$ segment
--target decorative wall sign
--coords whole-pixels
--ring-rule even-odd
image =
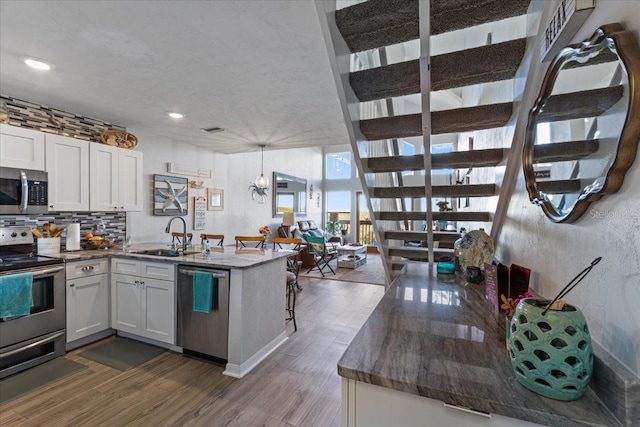
[[[570,40],[576,32],[584,23],[595,7],[595,0],[560,0],[555,12],[550,16],[545,28],[545,39],[541,46],[541,61],[544,62],[550,61]]]
[[[207,201],[205,197],[200,196],[194,198],[194,211],[193,226],[193,230],[204,230],[206,225],[206,211]]]
[[[196,167],[192,167],[187,165],[173,163],[169,162],[171,163],[167,163],[167,172],[182,175],[194,176],[206,178],[211,178],[211,169],[200,169]]]
[[[188,179],[179,177],[160,175],[155,174],[154,177],[154,215],[184,215],[188,214],[187,195]]]
[[[207,210],[223,210],[224,196],[224,190],[215,188],[209,188],[208,191],[208,197]]]

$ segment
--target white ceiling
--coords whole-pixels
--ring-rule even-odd
[[[149,134],[156,134],[223,153],[257,151],[259,144],[267,144],[266,150],[350,143],[348,137],[315,7],[312,1],[248,0],[216,1],[15,1],[1,0],[0,5],[0,90],[3,94],[120,125]],[[49,72],[39,72],[28,68],[18,58],[27,54],[53,62],[57,68]],[[210,135],[199,129],[214,126],[224,127],[225,132]],[[169,110],[185,114],[185,118],[177,120],[167,117]]]

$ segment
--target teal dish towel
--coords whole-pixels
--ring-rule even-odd
[[[5,276],[0,276],[0,318],[4,319],[9,318],[26,315],[30,314],[32,297],[32,290],[33,276],[31,272],[25,273],[13,274]]]
[[[213,277],[211,273],[206,272],[194,271],[193,280],[193,312],[210,313],[212,309],[218,309],[218,279]]]

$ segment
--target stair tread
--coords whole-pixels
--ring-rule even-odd
[[[335,15],[336,23],[340,32],[351,52],[357,52],[379,47],[390,45],[419,38],[419,23],[418,2],[414,0],[379,0],[375,2],[364,2],[345,8],[336,11]]]
[[[526,39],[519,39],[435,56],[431,58],[431,81],[432,91],[436,91],[510,79],[514,76],[524,55]],[[350,85],[361,102],[390,98],[420,93],[420,77],[419,60],[413,60],[350,73]],[[460,68],[461,63],[467,64]]]
[[[492,183],[490,184],[449,185],[443,186],[432,186],[432,193],[433,197],[483,197],[492,196],[497,194],[497,185]],[[416,198],[425,196],[425,188],[422,186],[406,186],[404,187],[373,187],[371,193],[371,197],[380,198],[396,198],[409,197]]]
[[[538,145],[533,146],[533,163],[554,162],[576,160],[594,153],[598,151],[599,147],[599,140],[595,139],[589,140],[571,141]]]
[[[466,151],[462,151],[447,153],[436,153],[431,155],[432,169],[458,168],[475,167],[486,167],[495,166],[503,162],[508,152],[508,149],[500,148],[495,149],[490,149]],[[424,170],[424,156],[419,154],[418,155],[363,158],[363,166],[366,172],[380,173],[389,172],[414,171]]]
[[[427,240],[428,232],[426,231],[400,230],[390,230],[384,232],[384,238],[388,240],[401,240],[416,241]],[[455,241],[461,235],[454,231],[433,231],[434,239],[436,241]]]
[[[580,179],[570,179],[566,180],[561,180],[539,181],[536,182],[536,186],[539,190],[548,194],[564,194],[577,193],[581,192],[582,188]]]
[[[555,95],[548,98],[544,105],[544,109],[540,113],[538,117],[538,122],[559,121],[588,117],[595,117],[599,116],[613,106],[622,98],[624,91],[623,86],[619,85],[610,87]]]
[[[446,212],[432,212],[433,220],[465,221],[474,222],[492,222],[492,212],[464,211],[448,211]],[[426,219],[426,212],[422,211],[379,211],[374,213],[376,220],[392,221],[415,220],[420,221]]]
[[[351,52],[357,52],[417,39],[419,38],[419,2],[415,0],[378,0],[359,3],[336,11],[335,15],[336,23]],[[431,9],[431,33],[435,35],[525,14],[530,0],[511,0],[508,7],[504,7],[504,0],[484,0],[473,2],[432,2]]]
[[[510,102],[447,110],[431,112],[432,134],[440,134],[480,130],[503,127],[509,120],[512,114],[513,104]],[[422,119],[421,114],[410,114],[397,116],[360,120],[360,130],[367,140],[372,141],[409,137],[422,136]]]
[[[413,247],[397,246],[393,246],[388,248],[388,254],[392,256],[397,256],[409,258],[424,259],[428,259],[429,248],[423,247]],[[441,256],[449,255],[453,255],[453,249],[439,248],[435,248],[433,252],[436,259]]]

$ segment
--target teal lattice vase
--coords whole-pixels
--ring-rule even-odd
[[[546,397],[564,401],[575,400],[582,396],[592,375],[593,365],[593,355],[590,335],[584,316],[576,307],[566,304],[562,310],[545,309],[552,301],[536,299],[523,299],[517,306],[510,325],[509,351],[512,365],[518,382],[530,390]]]

